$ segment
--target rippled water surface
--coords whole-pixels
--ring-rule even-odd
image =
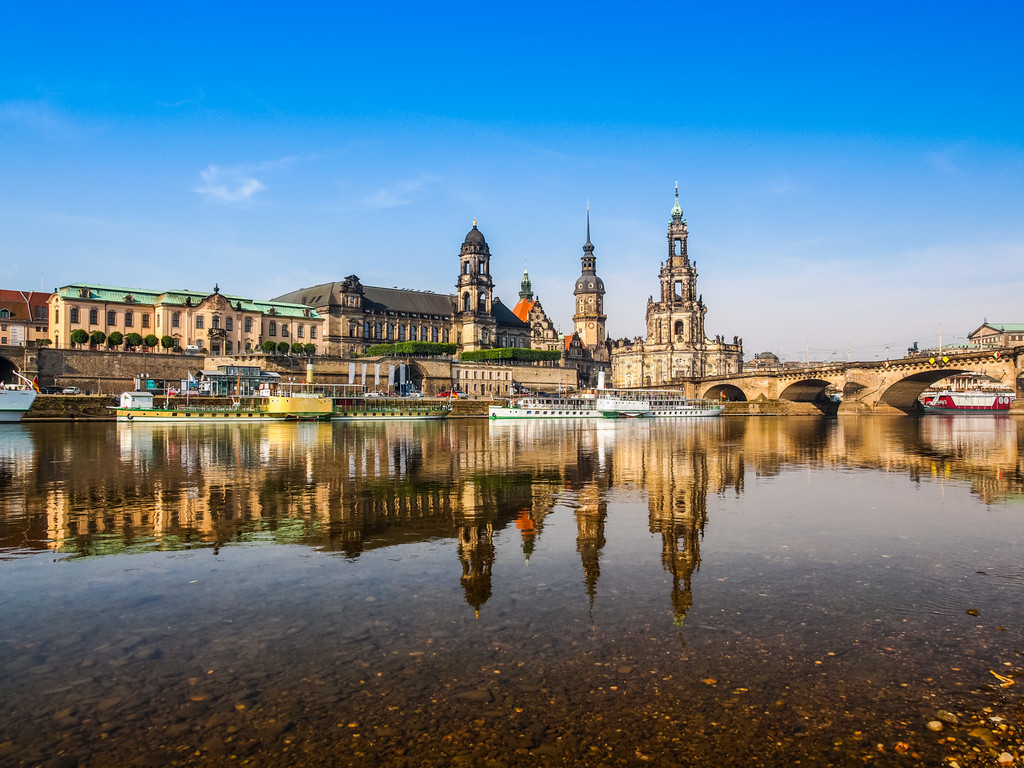
[[[1024,419],[938,416],[912,418],[720,418],[682,424],[636,421],[589,424],[452,421],[448,423],[203,425],[0,424],[0,766],[227,765],[292,766],[797,765],[993,765],[1002,751],[1018,758],[1024,682]]]

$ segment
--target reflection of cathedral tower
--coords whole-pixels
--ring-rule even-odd
[[[709,488],[709,480],[706,454],[699,450],[690,450],[677,454],[671,451],[664,466],[652,466],[650,476],[659,478],[660,489],[650,484],[650,526],[652,533],[659,533],[662,541],[662,565],[672,577],[671,600],[675,624],[681,625],[692,603],[691,577],[700,565],[699,541],[707,520],[706,498]]]
[[[474,219],[472,228],[466,236],[460,251],[460,272],[456,287],[456,312],[457,342],[463,344],[463,351],[473,351],[485,348],[494,344],[496,335],[496,321],[492,313],[493,285],[489,265],[490,254],[488,246]]]
[[[607,511],[601,490],[593,481],[580,490],[579,506],[575,513],[577,525],[577,548],[583,568],[585,584],[591,611],[596,597],[597,585],[600,574],[600,556],[605,544],[604,527]]]
[[[603,281],[596,273],[596,258],[590,236],[589,203],[587,209],[587,240],[583,248],[584,254],[581,258],[581,274],[576,282],[574,291],[576,311],[572,319],[577,333],[585,346],[590,349],[594,359],[606,361],[608,358],[605,346],[607,317],[604,313],[603,305],[605,290]]]

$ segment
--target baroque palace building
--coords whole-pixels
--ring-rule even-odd
[[[170,336],[180,348],[194,347],[212,354],[242,354],[255,351],[266,341],[314,344],[318,352],[323,350],[324,319],[311,307],[276,300],[268,302],[221,294],[217,285],[212,294],[185,290],[153,291],[77,283],[62,286],[49,297],[49,314],[52,339],[56,348],[71,348],[71,333],[80,329],[90,334],[98,330],[108,337],[111,333]]]
[[[742,340],[734,335],[732,343],[728,343],[720,336],[710,339],[705,335],[704,320],[707,308],[697,290],[696,262],[690,262],[687,249],[687,223],[679,203],[677,183],[675,193],[675,201],[668,226],[668,259],[660,264],[660,299],[648,298],[646,314],[647,338],[613,342],[611,352],[613,385],[617,387],[663,386],[694,378],[739,373],[743,362]]]
[[[560,349],[563,341],[531,290],[529,277],[525,272],[519,302],[512,309],[495,296],[490,264],[491,254],[489,246],[475,219],[460,248],[458,273],[453,294],[363,285],[357,275],[350,275],[343,280],[319,284],[287,293],[274,300],[312,306],[325,320],[325,353],[345,357],[363,354],[373,345],[409,341],[453,343],[462,351],[512,347],[542,349]]]

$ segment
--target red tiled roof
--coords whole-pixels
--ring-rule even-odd
[[[520,320],[526,322],[530,312],[535,304],[535,300],[529,300],[521,297],[520,300],[512,311],[515,316]]]

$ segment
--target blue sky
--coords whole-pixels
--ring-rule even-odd
[[[747,358],[770,349],[788,359],[902,355],[908,345],[958,342],[984,321],[1024,323],[1024,45],[1024,6],[1014,3],[661,3],[515,4],[309,4],[295,8],[263,3],[91,4],[44,2],[0,5],[0,287],[37,290],[80,281],[144,288],[208,288],[262,299],[355,273],[367,284],[450,292],[457,277],[459,247],[475,216],[491,247],[497,296],[514,305],[524,265],[547,312],[563,331],[571,330],[572,284],[580,269],[587,200],[612,337],[643,335],[646,297],[656,292],[674,186],[678,180],[711,335],[742,336]]]

